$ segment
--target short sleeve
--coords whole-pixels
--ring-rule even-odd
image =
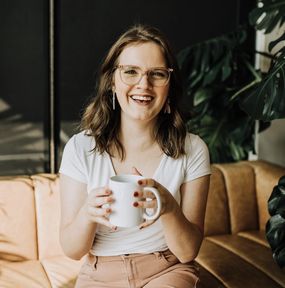
[[[84,159],[84,155],[85,154],[80,151],[80,146],[77,142],[75,134],[66,144],[64,149],[60,167],[59,172],[72,178],[78,181],[85,183],[87,183],[87,178],[86,167]]]
[[[187,137],[186,144],[186,149],[187,159],[185,175],[184,182],[187,182],[198,178],[207,175],[211,174],[210,160],[208,148],[204,141],[198,136],[193,134],[191,134]]]

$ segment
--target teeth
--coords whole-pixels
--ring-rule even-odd
[[[145,96],[135,95],[130,97],[134,100],[148,101],[152,100],[152,97],[150,96]]]

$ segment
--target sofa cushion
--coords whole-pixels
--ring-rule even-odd
[[[277,264],[272,261],[272,254],[269,248],[259,244],[246,238],[236,235],[220,235],[216,236],[208,237],[208,240],[227,250],[231,252],[256,268],[262,273],[263,273],[281,285],[284,284],[285,278],[284,274]]]
[[[240,232],[236,235],[238,235],[242,237],[246,238],[250,240],[266,247],[269,248],[269,244],[267,240],[265,235],[265,231],[263,230],[258,230],[256,231],[248,231]]]
[[[210,186],[207,204],[206,210],[204,230],[205,236],[210,235],[226,234],[230,233],[230,222],[228,206],[228,200],[226,191],[225,187],[224,178],[222,172],[216,167],[212,165],[212,172],[210,180]]]
[[[255,176],[254,171],[252,167],[243,163],[232,163],[230,164],[216,165],[222,172],[224,176],[228,199],[228,203],[230,214],[231,232],[236,233],[247,230],[258,230],[258,219],[257,204],[255,188]]]
[[[245,164],[254,167],[255,176],[256,180],[256,185],[255,189],[256,189],[257,200],[259,219],[259,227],[264,230],[266,223],[270,217],[269,215],[267,206],[268,200],[272,192],[274,186],[277,186],[278,180],[281,176],[285,175],[285,168],[262,161],[256,161],[252,162],[248,161]]]
[[[250,288],[280,288],[282,287],[271,278],[258,268],[257,268],[231,250],[227,249],[217,241],[213,241],[212,236],[204,239],[202,246],[196,261],[206,269],[226,287],[237,288],[243,287]],[[207,286],[213,288],[223,287],[224,286]],[[233,242],[229,237],[226,241]],[[206,282],[201,276],[202,283]],[[225,239],[220,241],[220,242],[224,243]],[[268,252],[264,257],[268,257]],[[270,267],[273,262],[271,261]],[[231,237],[232,235],[226,235]]]
[[[39,259],[43,259],[63,255],[59,240],[60,211],[59,179],[57,175],[45,174],[41,174],[37,175],[31,176],[33,182],[35,193],[35,200],[37,219],[37,225],[38,247]]]
[[[41,262],[44,269],[48,277],[52,287],[73,288],[78,274],[80,269],[83,264],[84,260],[84,258],[83,257],[81,261],[75,261],[70,259],[65,256],[58,256],[60,257],[55,257],[42,260]]]
[[[37,242],[36,221],[34,197],[34,192],[32,182],[28,177],[15,177],[11,178],[1,178],[0,185],[0,220],[0,259],[5,259],[14,261],[21,260],[30,260],[37,259]]]
[[[21,287],[22,288],[51,288],[50,283],[43,267],[39,261],[35,260],[31,260],[29,261],[12,262],[6,261],[0,261],[0,287],[11,288]]]

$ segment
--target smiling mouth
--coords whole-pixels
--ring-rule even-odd
[[[132,95],[134,96],[131,96],[131,99],[135,101],[136,103],[143,104],[148,104],[155,98],[151,96],[150,96]]]

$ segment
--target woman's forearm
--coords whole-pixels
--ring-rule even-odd
[[[97,224],[96,222],[91,222],[87,216],[85,204],[80,210],[72,222],[60,228],[60,240],[61,246],[65,254],[69,257],[75,260],[79,260],[91,249],[93,242],[96,230]]]
[[[180,261],[180,262],[185,263],[194,260],[198,253],[203,239],[203,232],[198,227],[198,226],[188,221],[181,210],[178,204],[170,213],[164,214],[160,217],[163,226],[165,238],[169,248]]]

